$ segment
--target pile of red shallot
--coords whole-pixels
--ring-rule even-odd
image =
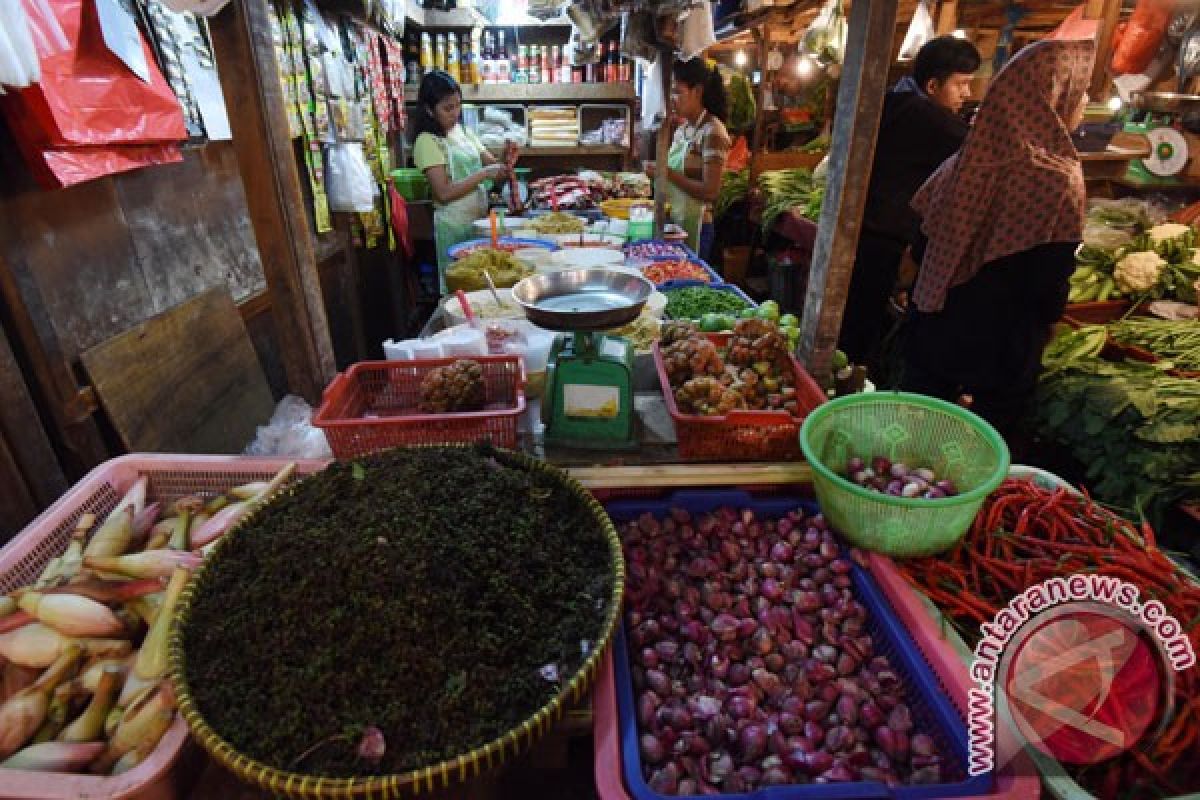
[[[653,791],[671,795],[709,795],[737,793],[783,784],[877,781],[889,785],[941,782],[962,777],[944,761],[932,736],[915,730],[903,680],[885,656],[877,655],[867,624],[867,611],[852,594],[851,564],[821,515],[806,517],[799,508],[778,519],[759,519],[751,510],[724,509],[695,515],[675,508],[662,520],[646,513],[625,525],[622,534],[628,567],[626,630],[629,645],[643,773]]]
[[[958,490],[954,482],[948,479],[939,479],[930,468],[911,468],[900,462],[893,462],[883,456],[875,456],[869,463],[858,457],[849,458],[843,477],[864,488],[892,496],[908,498],[938,499],[958,495]]]

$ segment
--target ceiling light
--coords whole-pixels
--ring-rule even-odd
[[[744,50],[738,50],[735,54],[734,59],[735,66],[742,67],[746,66],[748,58]]]

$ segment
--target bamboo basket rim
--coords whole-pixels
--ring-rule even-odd
[[[195,571],[180,596],[169,639],[169,677],[176,696],[178,710],[205,751],[240,779],[253,785],[292,798],[390,798],[416,796],[450,789],[491,772],[529,748],[562,717],[568,701],[577,702],[590,689],[619,624],[625,579],[625,566],[618,532],[600,503],[577,481],[564,470],[520,452],[495,447],[496,456],[510,465],[552,475],[585,504],[600,524],[609,546],[613,582],[608,612],[601,628],[601,635],[588,656],[566,685],[549,701],[508,732],[472,750],[436,764],[398,774],[348,778],[331,778],[277,769],[241,754],[210,726],[195,704],[187,678],[182,631],[190,614],[195,591],[203,575],[220,563],[220,556],[227,544],[267,506],[286,494],[291,494],[308,476],[295,480],[278,490],[254,512],[247,515],[222,537],[199,569]],[[467,449],[475,445],[412,445],[408,449],[454,448]]]

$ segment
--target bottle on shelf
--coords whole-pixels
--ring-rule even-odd
[[[447,34],[446,57],[446,71],[455,81],[461,84],[462,80],[458,50],[457,37],[452,34]]]
[[[540,62],[541,72],[541,82],[547,84],[552,82],[551,73],[551,61],[550,48],[546,46],[542,46],[541,51],[541,58]]]
[[[420,40],[419,66],[422,77],[434,68],[434,58],[432,38],[429,32],[422,32]]]
[[[584,76],[584,83],[597,83],[597,64],[593,63],[588,63],[583,66]]]
[[[540,47],[537,45],[531,45],[530,47],[527,71],[527,76],[529,84],[541,84],[540,52]]]
[[[559,75],[557,67],[558,50],[558,46],[550,46],[548,58],[549,83],[559,83]]]
[[[619,76],[620,83],[628,83],[632,82],[632,60],[629,58],[624,56],[620,56],[619,65],[620,63]]]
[[[607,66],[606,74],[607,72],[606,83],[616,83],[619,79],[619,71],[616,44],[616,40],[610,40],[608,44],[608,57],[606,62]]]
[[[433,57],[435,70],[446,70],[446,48],[445,35],[442,33],[438,33],[435,38],[434,51]]]
[[[516,68],[513,75],[513,82],[517,84],[524,84],[528,83],[528,76],[527,72],[528,66],[528,46],[522,45],[516,48]]]
[[[485,31],[482,38],[483,46],[481,57],[481,75],[483,84],[492,84],[496,82],[494,52],[494,45],[492,35],[490,31]]]
[[[507,84],[511,82],[511,66],[505,39],[505,34],[503,28],[498,31],[497,51],[495,56],[497,67],[496,71],[497,75],[497,83],[503,84]]]
[[[420,59],[420,37],[413,30],[406,35],[405,48],[405,70],[406,84],[415,85],[421,80]]]
[[[477,87],[482,81],[481,66],[481,50],[480,33],[478,29],[473,29],[470,35],[470,42],[469,46],[470,54],[470,82]],[[464,42],[468,38],[464,35]]]

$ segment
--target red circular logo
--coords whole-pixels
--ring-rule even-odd
[[[1002,681],[1014,722],[1027,741],[1060,762],[1079,765],[1105,761],[1133,747],[1159,716],[1163,682],[1157,650],[1135,629],[1118,617],[1089,611],[1068,611],[1039,624],[1016,647]]]

